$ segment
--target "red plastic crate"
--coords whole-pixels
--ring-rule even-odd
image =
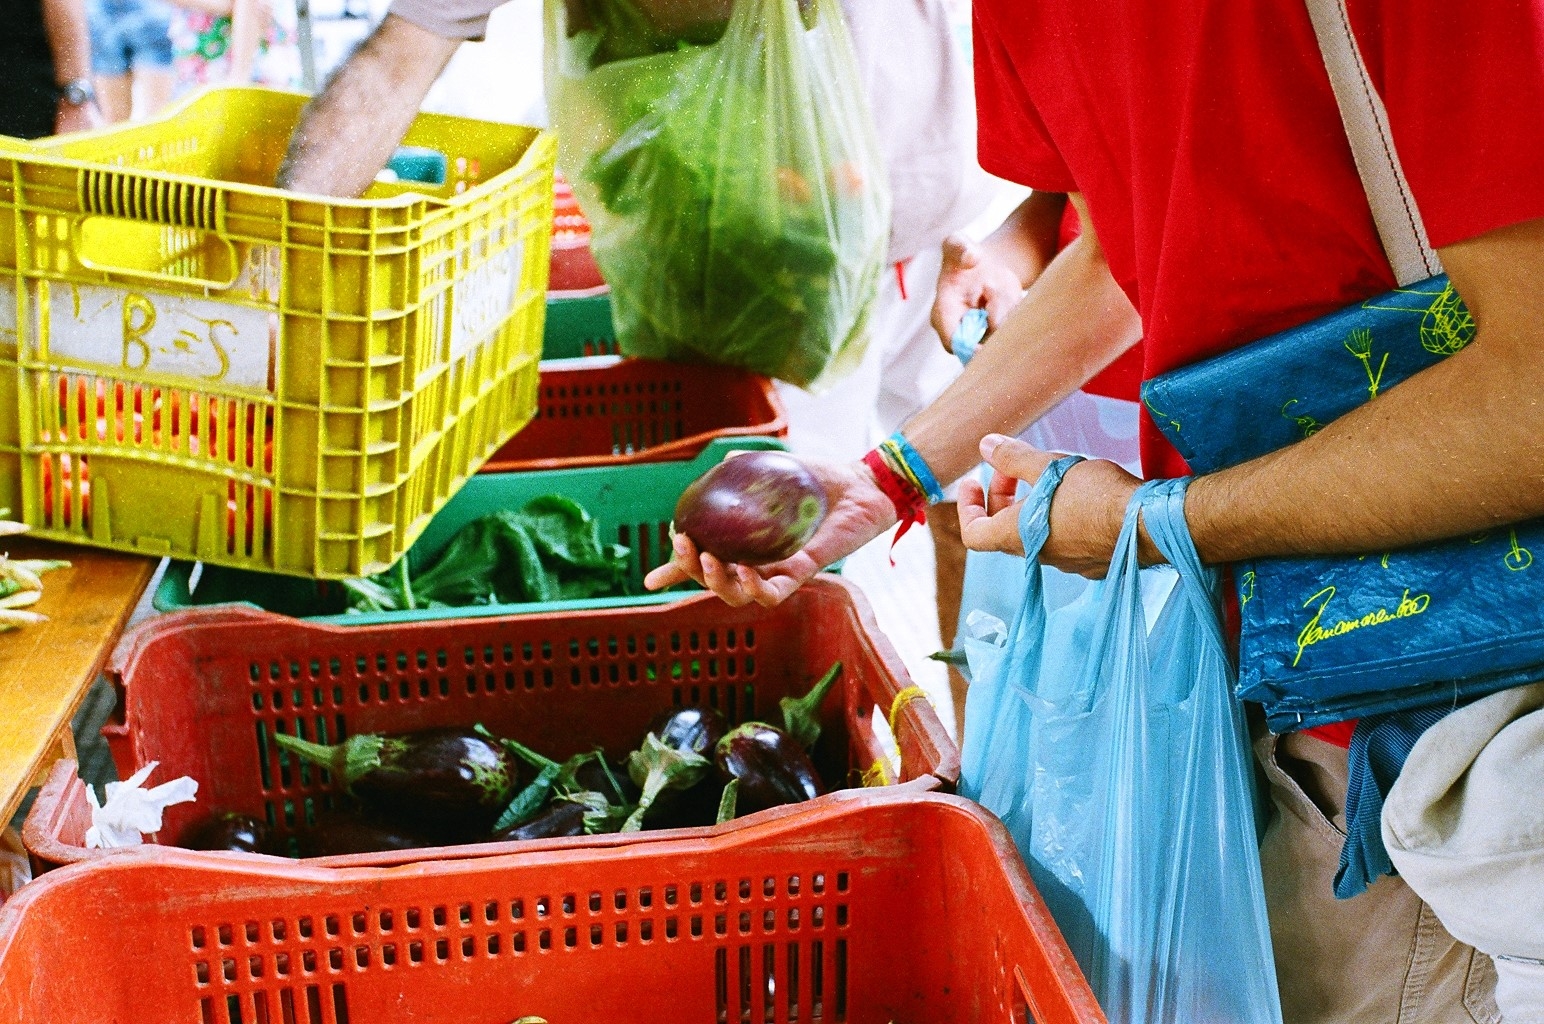
[[[102,729],[123,777],[152,760],[161,762],[152,783],[187,774],[199,781],[198,801],[167,809],[162,838],[171,843],[213,809],[237,811],[266,819],[285,837],[302,828],[307,814],[348,800],[321,772],[281,764],[270,737],[279,730],[331,742],[355,733],[478,723],[560,760],[599,745],[616,757],[636,747],[659,710],[701,700],[720,708],[732,723],[778,713],[778,698],[803,693],[835,660],[844,663],[843,680],[822,707],[826,730],[813,757],[827,782],[862,784],[862,775],[923,790],[955,784],[959,754],[927,700],[922,700],[856,586],[824,575],[776,609],[733,609],[709,594],[651,607],[348,627],[326,626],[230,605],[178,612],[148,620],[121,641],[108,673],[120,689],[120,719]],[[37,871],[106,854],[83,847],[90,816],[83,784],[66,769],[56,769],[25,822],[23,837]],[[506,851],[508,846],[484,845],[316,859],[328,865],[379,864]],[[875,707],[893,723],[900,754],[900,779],[891,778],[871,721]],[[590,840],[578,836],[558,843],[581,846]]]
[[[787,435],[787,415],[770,379],[729,367],[680,364],[650,360],[599,357],[576,366],[567,361],[542,363],[538,391],[538,410],[534,419],[491,457],[481,470],[485,473],[631,464],[692,459],[715,437]]]
[[[49,874],[0,910],[0,1021],[43,1024],[506,1024],[531,1014],[554,1024],[942,1024],[1096,1024],[1105,1020],[1001,825],[973,804],[951,796],[893,792],[832,796],[811,814],[781,808],[705,837],[564,850],[526,848],[505,856],[329,872],[276,861],[148,847]]]
[[[559,172],[554,174],[554,211],[549,274],[549,293],[573,295],[589,295],[605,292],[606,286],[590,247],[592,233],[590,224],[580,208],[569,184]]]

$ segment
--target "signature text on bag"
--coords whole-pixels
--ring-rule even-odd
[[[1428,609],[1431,599],[1429,594],[1421,593],[1412,596],[1407,587],[1393,612],[1384,606],[1354,619],[1342,619],[1327,628],[1321,624],[1332,600],[1336,597],[1337,588],[1332,585],[1322,589],[1303,603],[1305,608],[1317,606],[1312,617],[1299,634],[1297,640],[1297,654],[1293,661],[1295,668],[1308,647],[1323,641],[1344,635],[1360,628],[1379,625],[1422,614]]]

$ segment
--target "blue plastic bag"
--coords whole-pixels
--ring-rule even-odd
[[[1150,481],[1133,497],[1109,573],[1071,604],[1047,614],[1034,561],[1047,536],[1049,501],[1072,459],[1063,459],[1038,481],[1021,514],[1021,532],[1032,567],[1025,575],[1025,600],[1005,645],[969,693],[961,787],[1003,818],[1109,1019],[1136,1024],[1225,1021],[1231,1024],[1277,1024],[1281,1020],[1258,855],[1253,782],[1242,710],[1232,693],[1234,678],[1221,631],[1216,574],[1202,567],[1182,518],[1186,481]],[[1173,568],[1140,570],[1136,559],[1137,512]]]

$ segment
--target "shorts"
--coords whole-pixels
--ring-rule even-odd
[[[110,78],[129,74],[131,70],[168,71],[173,67],[173,49],[170,33],[172,11],[169,6],[159,0],[89,0],[87,9],[91,40],[93,73]]]

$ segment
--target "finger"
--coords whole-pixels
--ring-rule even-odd
[[[762,607],[774,607],[798,587],[798,583],[786,577],[774,577],[766,580],[753,568],[741,565],[734,568],[743,592]],[[785,581],[786,586],[774,585],[773,579]]]
[[[996,514],[1016,501],[1018,488],[1020,481],[1016,478],[1003,473],[994,473],[986,497],[986,510],[989,515]]]
[[[1021,503],[1016,503],[993,515],[975,515],[970,517],[968,523],[963,504],[960,509],[962,540],[967,548],[977,551],[1002,552],[1023,556],[1024,550],[1018,527]]]
[[[712,555],[704,553],[701,558],[704,574],[705,586],[732,607],[742,607],[751,602],[751,596],[744,592],[736,572],[728,565]]]
[[[703,571],[698,552],[693,542],[683,534],[674,534],[672,538],[673,560],[656,568],[645,576],[645,588],[651,590],[661,590],[690,580],[703,586]]]
[[[1054,455],[1039,450],[1017,439],[998,434],[989,434],[981,440],[980,451],[983,458],[998,472],[1028,482],[1034,482],[1054,459]]]
[[[980,252],[968,237],[962,234],[955,234],[947,237],[942,244],[942,262],[946,268],[951,266],[966,269],[973,268],[979,264]]]
[[[643,583],[646,590],[651,591],[658,591],[686,582],[691,578],[684,568],[675,561],[671,561],[652,570],[645,575]]]
[[[954,336],[969,307],[962,288],[941,284],[936,296],[931,318],[931,324],[945,350],[952,353]]]
[[[957,498],[957,511],[961,526],[962,534],[968,523],[987,517],[986,500],[984,492],[979,483],[971,478],[961,482]]]
[[[775,578],[784,578],[790,581],[795,589],[817,574],[828,564],[837,560],[849,551],[823,559],[816,547],[816,543],[819,539],[817,535],[806,548],[785,560],[756,567],[754,571],[761,579],[770,581]]]

